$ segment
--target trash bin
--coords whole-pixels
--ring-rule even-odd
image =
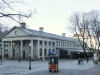
[[[48,58],[48,66],[49,72],[54,71],[54,72],[58,72],[58,55],[49,55]]]

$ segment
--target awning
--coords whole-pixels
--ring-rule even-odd
[[[58,53],[50,51],[49,52],[48,54],[51,55],[56,55]]]

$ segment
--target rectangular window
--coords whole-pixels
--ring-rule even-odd
[[[45,40],[44,45],[47,45],[47,42]]]
[[[51,45],[51,42],[49,42],[49,45]]]
[[[40,41],[40,45],[42,45],[42,41]]]
[[[3,45],[6,47],[6,44]]]
[[[63,48],[64,46],[64,41],[63,43]]]
[[[69,41],[67,44],[69,48]]]
[[[8,47],[8,43],[6,46]]]
[[[66,42],[64,42],[64,46],[66,47]]]
[[[54,41],[53,43],[53,47],[55,45]]]
[[[62,40],[61,42],[61,47],[62,45]]]
[[[59,47],[60,45],[60,40],[59,42]]]

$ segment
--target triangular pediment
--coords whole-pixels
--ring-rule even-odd
[[[12,28],[10,31],[7,31],[9,32],[2,37],[20,37],[23,36],[21,37],[25,36],[29,36],[31,34],[29,33],[28,32],[23,30],[24,29],[17,27]]]

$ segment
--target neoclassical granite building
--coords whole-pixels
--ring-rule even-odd
[[[74,38],[66,37],[64,32],[63,34],[62,32],[62,36],[57,35],[49,33],[44,32],[43,27],[41,27],[40,26],[39,31],[26,28],[26,24],[25,23],[21,23],[21,27],[14,26],[14,27],[5,34],[2,37],[2,57],[4,57],[4,56],[8,58],[15,58],[22,57],[20,58],[25,59],[29,58],[29,55],[31,55],[31,59],[37,58],[38,59],[47,57],[48,53],[48,51],[50,51],[57,52],[60,56],[60,50],[67,50],[67,54],[70,54],[70,51],[83,51],[83,50],[78,40]]]

